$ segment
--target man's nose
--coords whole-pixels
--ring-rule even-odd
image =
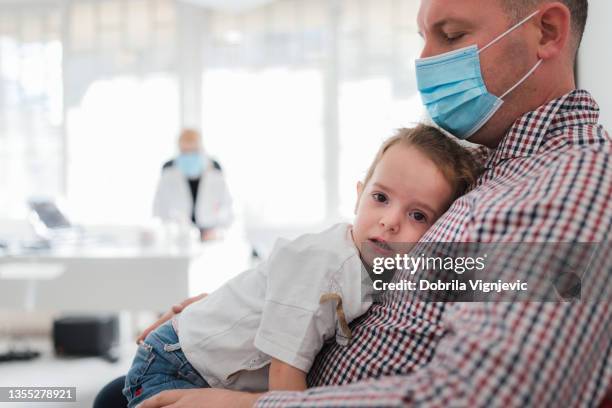
[[[443,53],[439,50],[431,43],[431,41],[425,41],[425,43],[421,52],[420,57],[421,58],[425,58],[437,55],[441,53]]]

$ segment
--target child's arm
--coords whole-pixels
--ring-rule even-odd
[[[273,358],[269,369],[269,390],[280,391],[299,391],[307,389],[306,380],[306,373],[296,368],[277,359]]]

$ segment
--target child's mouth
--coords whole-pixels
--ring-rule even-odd
[[[393,251],[392,247],[383,240],[376,238],[372,238],[368,240],[373,244],[373,248],[378,252],[382,253],[386,255],[392,253]]]

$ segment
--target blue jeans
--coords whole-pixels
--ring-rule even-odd
[[[135,407],[145,400],[165,390],[196,388],[205,388],[210,387],[206,382],[187,360],[181,349],[177,335],[170,322],[167,322],[148,335],[143,343],[139,346],[131,368],[126,377],[123,393],[127,399],[129,408]]]

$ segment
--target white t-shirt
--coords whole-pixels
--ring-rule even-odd
[[[180,343],[187,359],[212,387],[252,391],[268,390],[268,367],[272,356],[307,373],[324,342],[334,338],[339,328],[335,302],[320,303],[321,294],[335,293],[341,296],[343,309],[348,322],[365,313],[372,303],[362,291],[362,263],[351,237],[350,224],[339,224],[321,233],[304,235],[293,241],[278,240],[268,260],[232,279],[202,300],[187,307],[178,317],[178,334]]]

